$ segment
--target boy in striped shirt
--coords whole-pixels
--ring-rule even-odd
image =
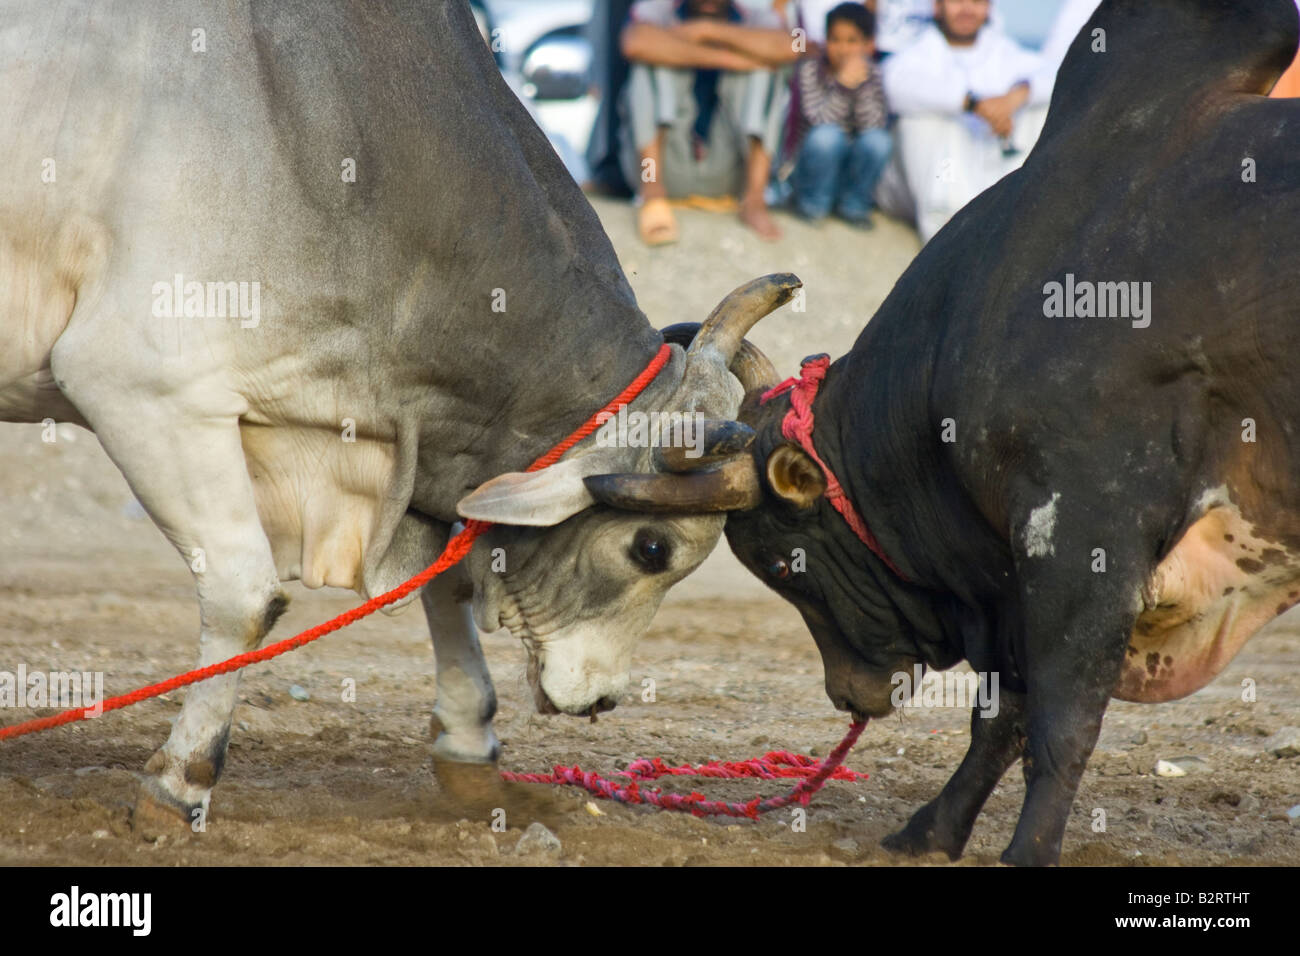
[[[862,228],[871,228],[872,192],[892,153],[892,138],[887,128],[888,113],[880,71],[874,62],[875,15],[861,3],[847,2],[833,8],[827,16],[826,47],[821,57],[804,59],[797,67],[796,78],[802,135],[794,177],[796,211],[808,220],[823,220],[833,209],[842,219]]]

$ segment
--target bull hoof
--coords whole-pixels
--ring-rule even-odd
[[[165,793],[155,781],[151,779],[142,783],[131,816],[131,826],[136,835],[149,842],[155,842],[165,836],[173,840],[191,835],[194,811],[200,808],[183,805]]]
[[[915,813],[903,829],[881,840],[881,847],[892,852],[912,857],[918,857],[933,853],[943,853],[950,861],[956,861],[962,856],[965,840],[943,833],[936,819],[937,815],[934,804],[927,804]]]
[[[1059,853],[1054,853],[1037,846],[1026,848],[1017,846],[1013,843],[1002,854],[999,861],[1002,865],[1021,867],[1042,867],[1059,865]]]
[[[466,809],[489,809],[503,805],[506,793],[506,783],[501,779],[496,763],[463,763],[434,757],[434,766],[436,777],[443,792],[452,803]]]
[[[547,785],[507,782],[501,778],[496,763],[473,763],[453,761],[434,757],[435,773],[449,810],[463,816],[478,817],[493,817],[498,811],[504,811],[509,825],[513,826],[519,818],[544,820],[559,813],[559,809]]]

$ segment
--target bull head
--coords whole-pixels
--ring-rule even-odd
[[[726,512],[755,506],[761,498],[760,484],[748,449],[755,433],[736,419],[743,402],[775,381],[774,366],[744,337],[758,321],[790,300],[801,283],[794,275],[776,274],[755,280],[730,293],[701,325],[683,324],[664,330],[665,340],[674,347],[668,366],[632,406],[640,411],[669,411],[703,418],[689,449],[675,443],[644,447],[602,446],[598,434],[582,442],[559,463],[537,472],[504,474],[486,482],[456,505],[460,516],[497,523],[472,551],[467,565],[475,586],[474,613],[480,631],[508,627],[530,650],[529,676],[539,710],[579,714],[612,706],[614,697],[626,686],[633,643],[648,624],[668,588],[702,563],[721,537]],[[491,556],[497,547],[504,547],[506,568],[492,568]]]
[[[734,554],[753,574],[796,606],[810,629],[824,660],[826,691],[835,705],[858,716],[881,716],[893,709],[894,675],[935,657],[916,647],[907,628],[863,615],[862,606],[872,608],[872,602],[858,594],[852,576],[791,574],[789,559],[794,547],[804,548],[818,568],[835,568],[845,563],[825,555],[826,536],[818,530],[818,504],[828,488],[822,468],[801,448],[785,439],[780,423],[788,406],[785,402],[760,403],[761,396],[779,379],[771,363],[749,343],[741,341],[731,359],[731,371],[744,385],[745,396],[728,442],[718,430],[717,455],[705,467],[692,470],[670,464],[654,473],[592,474],[583,481],[598,503],[633,513],[669,515],[727,513],[725,531]],[[691,342],[691,354],[704,354],[712,345],[703,339],[710,325],[704,326],[680,325],[664,331],[669,340]],[[864,644],[861,635],[893,634],[889,641],[871,640]]]

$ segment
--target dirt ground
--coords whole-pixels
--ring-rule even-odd
[[[508,805],[505,832],[495,832],[486,813],[463,816],[441,795],[431,760],[427,722],[434,692],[432,656],[419,605],[393,618],[375,617],[246,673],[225,775],[215,791],[208,832],[144,841],[128,826],[138,773],[179,710],[184,691],[91,721],[0,744],[0,864],[99,864],[898,865],[877,843],[938,791],[966,751],[968,713],[956,710],[915,711],[870,725],[847,763],[870,779],[830,783],[813,801],[803,830],[787,809],[755,822],[711,821],[600,802],[594,815],[586,795],[570,788],[536,788]],[[530,772],[573,762],[608,775],[636,756],[661,756],[673,763],[746,758],[777,748],[824,755],[848,726],[823,695],[820,659],[797,614],[740,570],[723,543],[702,569],[672,592],[638,651],[627,699],[597,722],[532,714],[523,649],[502,633],[483,638],[501,703],[496,725],[504,744],[503,768]],[[1286,726],[1300,726],[1300,620],[1293,611],[1253,639],[1220,678],[1189,699],[1162,705],[1113,704],[1070,820],[1063,863],[1078,865],[1300,864],[1300,832],[1285,812],[1300,801],[1300,757],[1275,758],[1263,741]],[[42,443],[38,427],[0,427],[0,668],[103,671],[110,696],[191,667],[198,621],[189,572],[138,508],[125,483],[88,432],[62,427],[57,443]],[[785,218],[786,240],[762,245],[721,216],[684,212],[679,245],[651,252],[637,245],[626,205],[596,202],[646,313],[658,324],[701,319],[730,288],[765,271],[794,270],[808,285],[806,313],[778,312],[753,335],[785,372],[806,352],[844,352],[917,249],[911,233],[888,221],[868,235],[832,223],[817,230]],[[1011,837],[1023,797],[1020,771],[1014,768],[989,800],[962,864],[992,865]],[[293,604],[272,638],[286,637],[353,605],[354,595],[290,586]],[[559,853],[515,854],[514,847],[533,818],[544,821],[562,841]],[[781,783],[700,781],[696,787],[726,800],[782,792]],[[1156,777],[1155,761],[1190,756],[1202,761],[1184,778]],[[18,723],[36,712],[0,709],[0,724]],[[344,679],[356,680],[356,702],[341,700]],[[1246,677],[1257,683],[1257,701],[1240,699]],[[655,701],[640,699],[644,679],[654,680]],[[295,683],[312,695],[302,703],[289,695]],[[1098,808],[1105,813],[1106,831],[1093,831]]]

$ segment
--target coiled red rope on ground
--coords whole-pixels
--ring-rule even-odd
[[[631,803],[644,803],[671,810],[688,810],[698,816],[720,814],[749,817],[796,802],[803,804],[829,779],[856,779],[866,777],[838,766],[866,724],[854,724],[843,741],[820,766],[812,767],[810,758],[778,751],[750,761],[728,764],[707,764],[699,768],[666,768],[660,760],[639,760],[625,773],[634,779],[625,788],[578,768],[555,767],[553,774],[521,774],[502,772],[502,778],[521,782],[583,785],[600,797]],[[407,596],[466,557],[476,539],[492,526],[491,522],[467,520],[463,531],[452,537],[433,564],[399,586],[321,624],[279,642],[104,700],[98,708],[82,707],[0,728],[0,742],[93,717],[223,674],[275,658],[351,624]],[[706,800],[701,794],[664,794],[656,790],[641,791],[638,782],[664,775],[692,775],[719,777],[804,777],[789,794],[742,804]],[[657,376],[671,356],[671,347],[665,342],[645,369],[619,394],[570,435],[525,469],[531,473],[556,463],[569,450],[593,432],[621,406],[632,402]]]
[[[842,767],[842,762],[866,726],[866,721],[853,722],[842,740],[822,763],[816,765],[812,758],[783,751],[768,753],[762,758],[732,763],[713,762],[696,767],[667,768],[660,759],[636,761],[620,774],[632,778],[630,783],[621,785],[579,767],[556,766],[550,774],[501,773],[507,781],[580,786],[597,797],[634,805],[645,804],[664,810],[689,812],[696,816],[725,816],[755,819],[761,814],[795,804],[805,806],[829,779],[853,780],[866,779],[868,775]],[[711,800],[696,791],[686,794],[665,793],[658,789],[641,790],[640,781],[656,779],[664,775],[681,776],[686,775],[733,779],[749,777],[763,778],[802,777],[801,782],[785,794],[767,798],[756,797],[745,803]]]

